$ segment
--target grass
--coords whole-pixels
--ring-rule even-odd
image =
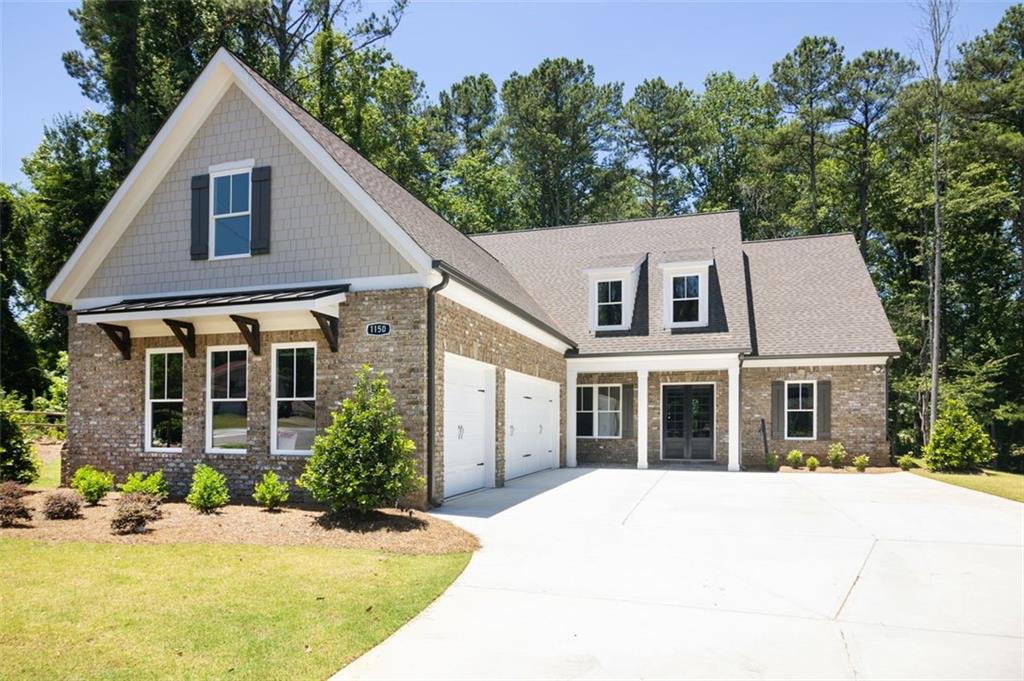
[[[159,678],[222,679],[324,679],[388,636],[437,597],[467,565],[469,554],[412,556],[316,547],[274,547],[194,544],[140,545],[53,543],[8,538],[0,546],[0,678],[154,679]]]
[[[925,477],[961,487],[1005,498],[1024,503],[1024,474],[986,469],[977,473],[956,473],[932,472],[925,467],[922,459],[915,459],[916,468],[911,468],[911,472]]]
[[[42,462],[40,468],[40,475],[38,479],[28,487],[31,489],[41,490],[48,489],[54,489],[59,486],[60,478],[60,457],[52,460]]]

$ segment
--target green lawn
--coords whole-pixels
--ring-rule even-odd
[[[383,639],[435,599],[466,566],[470,554],[412,556],[314,547],[272,547],[225,545],[132,545],[69,543],[53,544],[10,538],[0,544],[0,679],[144,679],[167,678],[212,679],[324,679]]]
[[[1024,475],[1016,473],[986,469],[979,473],[945,473],[929,471],[920,459],[914,459],[918,466],[910,470],[915,474],[954,485],[1002,497],[1024,503]]]
[[[53,489],[59,486],[60,480],[60,457],[53,460],[43,462],[40,467],[40,477],[28,487],[31,489]]]

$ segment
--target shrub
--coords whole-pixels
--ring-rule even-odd
[[[914,467],[915,463],[912,456],[908,454],[904,454],[898,458],[897,462],[900,468],[904,471],[908,471]]]
[[[139,493],[157,496],[161,500],[165,499],[168,495],[168,488],[162,472],[159,470],[146,476],[139,472],[131,473],[120,487],[121,493]]]
[[[804,459],[804,455],[802,451],[793,449],[786,456],[787,463],[793,468],[798,469],[802,467]]]
[[[11,495],[0,496],[0,527],[10,527],[18,524],[19,520],[31,520],[31,512],[24,502],[21,496]]]
[[[827,459],[831,467],[835,469],[842,469],[845,465],[848,456],[844,446],[841,442],[834,442],[829,447],[827,453]]]
[[[819,467],[819,461],[815,456],[811,456],[807,458],[806,463],[808,469],[813,472]]]
[[[204,464],[198,464],[195,468],[190,491],[185,501],[195,510],[205,513],[209,513],[227,504],[229,500],[229,492],[225,477],[214,469]]]
[[[27,495],[28,492],[22,484],[14,481],[5,481],[0,483],[0,497],[9,497],[7,496],[18,498]]]
[[[71,488],[78,490],[89,505],[97,505],[113,488],[113,474],[99,471],[89,464],[76,470],[70,484]]]
[[[352,394],[343,401],[326,432],[313,440],[312,453],[297,484],[309,491],[315,500],[328,503],[333,513],[355,512],[364,513],[379,507],[394,505],[405,495],[417,490],[424,482],[418,475],[412,455],[416,445],[406,437],[385,378],[365,364],[357,373],[357,380]]]
[[[159,498],[154,495],[139,493],[124,494],[116,502],[115,513],[111,521],[112,532],[122,534],[143,532],[148,523],[160,517]]]
[[[929,469],[936,471],[969,471],[976,470],[990,462],[995,454],[988,436],[982,428],[969,413],[964,403],[956,399],[949,399],[943,405],[928,443],[924,449],[924,460]]]
[[[0,400],[0,480],[11,480],[24,484],[29,484],[38,479],[40,464],[31,445],[26,440],[21,426],[13,417],[13,400]]]
[[[253,499],[260,505],[264,507],[269,511],[276,510],[286,503],[289,495],[289,486],[287,482],[281,482],[276,473],[269,471],[264,474],[261,481],[257,483],[254,490]]]
[[[766,456],[766,468],[770,471],[778,471],[779,467],[779,455],[774,452],[769,452]]]
[[[43,513],[46,518],[56,520],[78,518],[81,512],[82,498],[77,491],[66,489],[58,489],[48,493],[45,497],[43,503]]]
[[[863,454],[857,456],[853,458],[852,462],[854,466],[858,472],[864,472],[868,466],[870,462],[868,456]]]

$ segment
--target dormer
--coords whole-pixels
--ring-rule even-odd
[[[591,333],[610,331],[628,331],[631,326],[641,266],[646,258],[646,254],[635,255],[613,256],[603,259],[607,263],[586,269],[588,293],[588,322]]]
[[[663,280],[663,321],[665,328],[671,330],[676,329],[708,327],[709,289],[709,270],[713,263],[713,258],[674,259],[659,264]]]

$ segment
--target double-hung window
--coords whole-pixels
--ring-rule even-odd
[[[247,445],[247,349],[243,346],[233,347],[214,347],[209,349],[208,360],[207,450],[213,452],[243,452]]]
[[[316,431],[315,371],[316,359],[316,346],[312,343],[274,345],[273,373],[274,377],[272,420],[272,432],[273,454],[304,454],[310,451]]]
[[[700,274],[686,274],[672,277],[671,298],[672,324],[689,323],[697,323],[700,319]]]
[[[621,438],[622,408],[622,385],[592,385],[592,386],[577,386],[576,423],[576,436],[583,438]]]
[[[816,414],[815,409],[816,385],[815,381],[789,381],[785,382],[786,398],[785,429],[785,439],[816,439]]]
[[[212,228],[210,232],[212,258],[242,257],[250,255],[251,223],[251,168],[236,169],[211,173],[212,189],[211,194]]]
[[[608,327],[617,327],[623,325],[623,284],[622,280],[597,281],[597,328]]]
[[[145,436],[145,447],[147,451],[167,451],[180,452],[182,447],[183,387],[183,354],[181,350],[165,349],[149,349],[147,353]]]

